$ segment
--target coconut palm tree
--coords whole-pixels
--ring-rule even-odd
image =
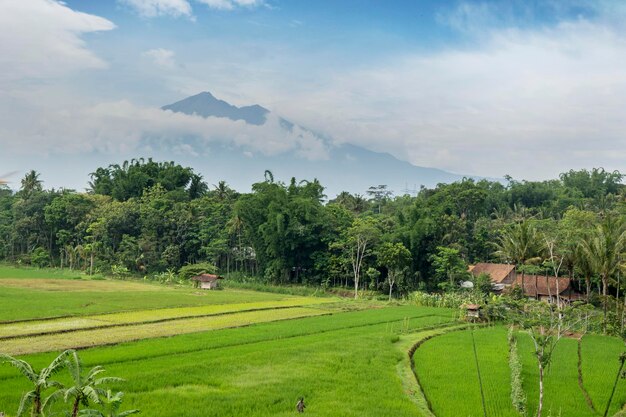
[[[21,191],[27,199],[33,192],[42,190],[42,181],[40,178],[40,174],[34,170],[30,170],[24,177],[21,181]]]
[[[503,231],[496,244],[496,250],[495,254],[502,259],[512,261],[517,265],[524,265],[530,263],[535,263],[541,259],[539,255],[543,249],[541,239],[537,230],[527,219],[516,223],[511,227]],[[525,289],[524,282],[525,270],[522,267],[522,293]]]
[[[13,357],[6,354],[0,354],[0,362],[10,364],[19,370],[33,385],[32,389],[24,394],[21,399],[17,413],[17,417],[25,415],[27,408],[31,410],[31,417],[36,417],[41,416],[47,402],[42,399],[42,395],[47,389],[52,388],[62,389],[64,387],[59,382],[51,380],[51,377],[65,367],[66,363],[66,359],[74,350],[66,350],[54,359],[49,365],[38,372],[27,362]]]
[[[583,249],[596,274],[600,277],[602,284],[602,290],[604,309],[604,329],[606,333],[607,302],[608,288],[609,281],[615,274],[621,266],[621,254],[626,248],[626,226],[622,220],[613,216],[607,216],[596,228],[592,233],[589,239],[583,242]]]
[[[101,366],[96,366],[85,373],[82,362],[76,352],[72,351],[69,356],[67,362],[67,368],[70,374],[73,385],[63,391],[63,397],[66,402],[71,399],[73,399],[71,417],[78,417],[80,405],[89,406],[90,402],[96,403],[100,403],[100,396],[105,394],[105,391],[100,387],[109,383],[122,382],[124,379],[113,377],[99,377],[97,376],[106,370]]]
[[[124,392],[118,392],[113,394],[111,390],[107,390],[101,398],[101,404],[102,410],[88,409],[81,410],[79,414],[80,417],[124,417],[141,412],[140,410],[134,409],[120,412],[119,409],[123,400]]]

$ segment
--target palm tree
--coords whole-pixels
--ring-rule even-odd
[[[113,394],[111,390],[107,390],[101,398],[102,410],[86,409],[80,411],[79,416],[83,417],[124,417],[141,412],[139,410],[135,409],[119,412],[124,394],[123,392],[118,392]]]
[[[607,216],[600,225],[597,226],[590,238],[583,242],[583,249],[596,274],[600,277],[602,284],[602,290],[604,309],[604,330],[606,333],[607,300],[609,279],[617,272],[621,265],[620,257],[626,246],[626,227],[621,219],[611,216]]]
[[[592,262],[592,258],[589,257],[587,252],[585,248],[585,244],[586,240],[582,240],[577,246],[574,253],[575,258],[575,263],[578,268],[584,277],[585,281],[586,291],[586,300],[588,303],[590,299],[591,287],[591,278],[594,273],[594,268]]]
[[[90,401],[94,403],[100,403],[100,396],[105,393],[101,386],[105,384],[119,382],[123,381],[123,379],[114,377],[103,377],[97,378],[98,375],[105,371],[102,366],[96,366],[91,369],[84,375],[82,362],[76,352],[72,351],[69,356],[67,363],[67,368],[74,384],[63,391],[63,397],[66,402],[72,397],[73,403],[71,417],[77,417],[79,412],[80,405],[88,406]]]
[[[21,190],[24,195],[28,198],[33,192],[42,190],[42,182],[40,178],[40,174],[34,170],[30,170],[24,177],[21,181]]]
[[[500,258],[513,261],[517,265],[523,265],[536,262],[541,259],[538,255],[542,252],[542,243],[539,235],[535,227],[527,220],[522,220],[503,232],[496,244],[497,249],[495,253]],[[525,288],[524,283],[525,272],[522,267],[522,294]]]
[[[217,198],[222,201],[229,199],[232,195],[234,191],[230,188],[226,182],[226,181],[221,180],[223,181],[219,181],[217,185],[213,185],[214,189],[214,193]]]
[[[6,354],[0,354],[0,362],[3,363],[7,362],[19,370],[33,385],[33,389],[23,395],[17,412],[18,417],[23,416],[29,407],[31,410],[31,417],[37,417],[41,415],[47,401],[42,401],[42,393],[49,388],[54,388],[61,389],[62,385],[59,382],[49,379],[56,373],[62,369],[66,364],[66,359],[74,350],[66,350],[58,356],[45,368],[38,372],[27,362],[13,357]]]

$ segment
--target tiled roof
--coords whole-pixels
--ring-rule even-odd
[[[524,275],[524,294],[528,296],[557,296],[557,278],[553,277],[540,276],[536,275]],[[571,298],[579,298],[580,294],[571,287],[571,279],[560,277],[558,280],[558,291],[560,296],[567,297],[571,294]],[[522,286],[522,277],[519,273],[514,285],[517,286]]]
[[[191,278],[191,280],[203,282],[211,282],[215,281],[219,279],[224,279],[220,276],[211,274],[202,274]]]
[[[514,271],[515,267],[514,265],[508,264],[482,263],[478,263],[470,268],[470,272],[475,276],[485,273],[489,275],[494,283],[501,283],[504,279],[508,277],[510,273]]]

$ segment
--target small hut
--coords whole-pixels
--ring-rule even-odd
[[[467,304],[466,306],[465,304],[466,314],[466,319],[470,321],[475,321],[480,319],[480,305],[476,304]]]
[[[209,290],[216,289],[219,287],[219,280],[224,278],[218,275],[208,274],[203,274],[190,278],[196,283],[196,287]]]

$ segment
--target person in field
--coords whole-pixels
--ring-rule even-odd
[[[305,406],[304,402],[304,398],[302,396],[297,403],[296,406],[296,408],[298,413],[303,413],[306,406]]]

